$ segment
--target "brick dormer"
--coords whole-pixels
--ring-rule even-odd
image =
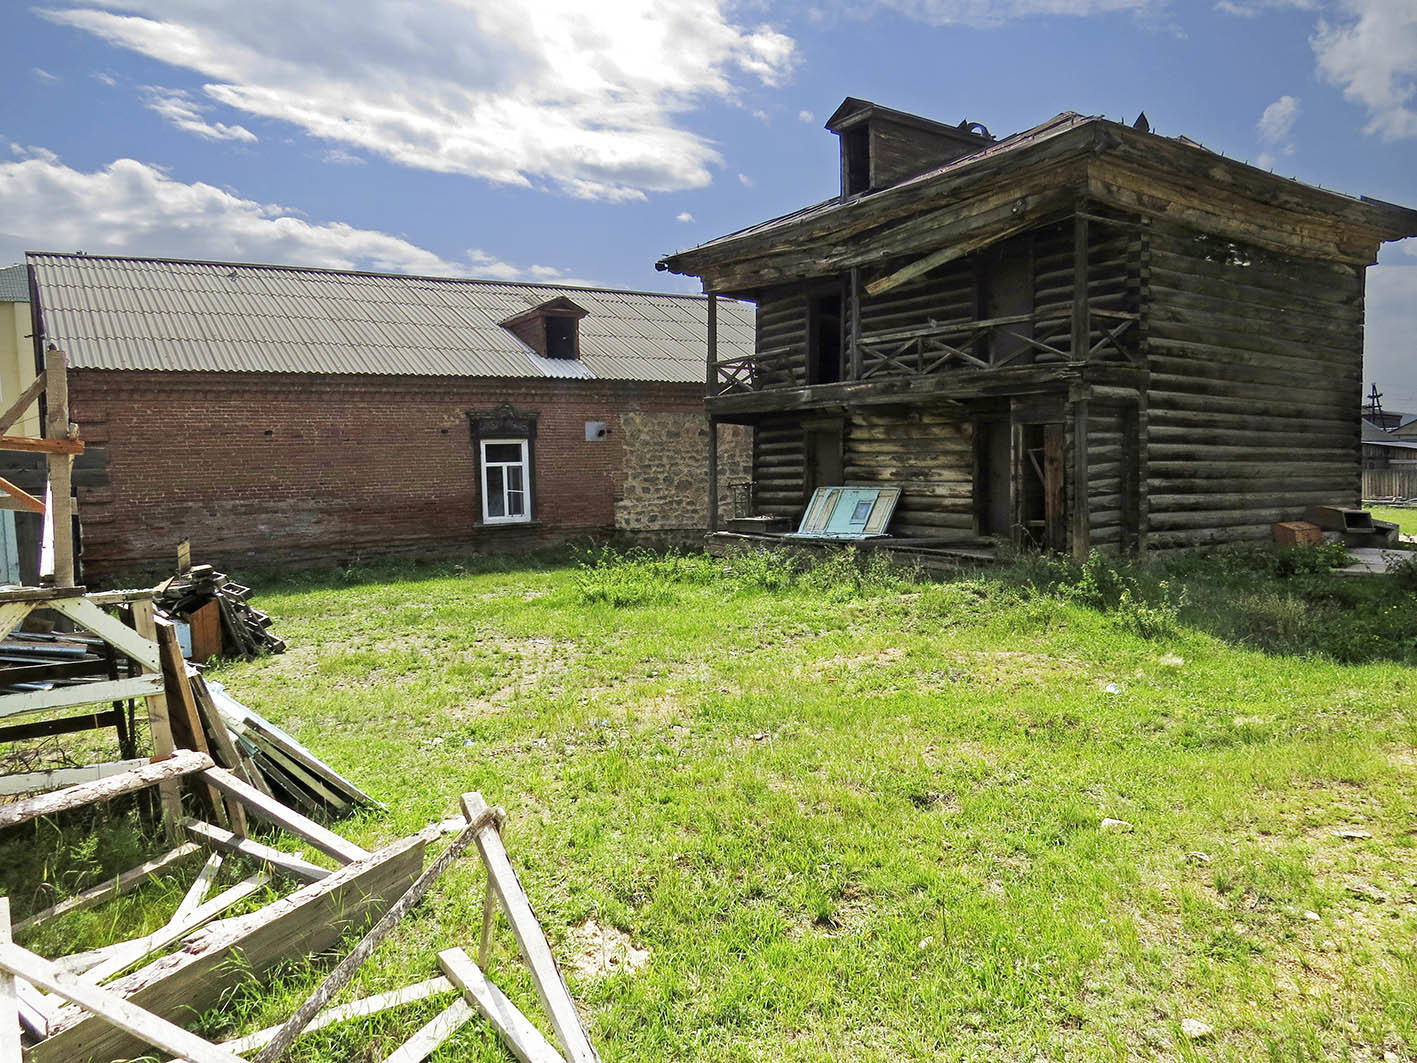
[[[566,297],[556,297],[500,322],[500,326],[510,331],[540,355],[551,358],[580,359],[579,322],[589,312]]]

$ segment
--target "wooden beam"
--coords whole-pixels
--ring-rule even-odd
[[[470,825],[482,824],[476,832],[477,844],[539,994],[542,1003],[566,1055],[567,1063],[599,1063],[599,1058],[592,1045],[558,968],[543,931],[507,855],[494,820],[487,819],[488,807],[479,793],[463,795],[462,806]]]
[[[212,852],[169,922],[179,922],[200,906],[206,900],[212,884],[224,861],[222,854]]]
[[[167,619],[157,619],[156,632],[170,724],[175,741],[184,746],[210,755],[210,748],[198,713],[174,626]],[[198,791],[219,821],[229,822],[237,833],[245,833],[246,826],[244,814],[235,801],[224,802],[211,782],[204,778]],[[236,807],[234,814],[228,806]]]
[[[70,768],[59,768],[31,772],[0,775],[0,795],[44,792],[115,776],[149,764],[149,758],[138,758],[123,761],[107,762]]]
[[[38,396],[44,393],[46,385],[46,376],[42,373],[37,376],[4,412],[0,414],[0,434],[6,432],[24,417],[25,413]]]
[[[182,750],[163,760],[156,761],[116,776],[72,786],[65,789],[0,806],[0,830],[35,819],[103,801],[150,786],[162,779],[173,779],[212,767],[211,759],[204,754]]]
[[[197,844],[189,842],[123,873],[110,880],[34,914],[16,924],[14,929],[20,932],[71,912],[85,909],[126,893],[144,884],[157,875],[176,867],[198,855],[202,850]]]
[[[21,1023],[18,991],[15,978],[10,973],[0,973],[0,1063],[22,1063]],[[8,896],[0,896],[0,945],[12,944],[9,902]]]
[[[240,802],[256,815],[279,826],[342,863],[348,864],[370,857],[367,851],[247,784],[225,769],[210,767],[203,777],[219,790]]]
[[[160,757],[170,754],[175,747],[163,680],[157,675],[156,689],[147,696],[148,724],[155,755]],[[176,841],[183,816],[180,785],[174,780],[167,780],[158,785],[167,837]],[[151,597],[132,601],[133,629],[143,638],[156,643],[157,635],[154,603]]]
[[[189,1017],[214,1005],[232,986],[260,976],[273,967],[294,957],[318,954],[332,946],[348,927],[362,925],[372,914],[383,911],[417,876],[429,836],[421,834],[404,839],[252,913],[216,921],[187,939],[182,948],[113,983],[112,990],[156,1015]],[[141,1053],[139,1040],[67,1009],[52,1027],[49,1038],[32,1047],[27,1063],[69,1063],[84,1059],[125,1059]]]
[[[264,873],[257,873],[230,887],[215,897],[185,912],[179,910],[167,924],[150,934],[122,943],[85,972],[85,977],[96,984],[104,982],[140,962],[149,955],[184,938],[226,910],[265,886],[270,879]]]
[[[202,821],[190,820],[183,824],[186,830],[204,843],[222,850],[243,855],[262,862],[279,871],[302,882],[316,882],[329,876],[331,872],[294,854],[286,853]]]
[[[31,495],[5,478],[0,477],[0,490],[10,496],[3,501],[15,503],[18,509],[40,513],[44,513],[44,505],[43,501]]]
[[[84,443],[79,440],[23,437],[0,435],[0,451],[24,452],[71,456],[84,452]]]
[[[362,1018],[452,991],[456,988],[446,977],[436,977],[404,988],[370,996],[323,1011],[307,1025],[304,1032],[309,1033],[354,1018]],[[264,1046],[281,1030],[282,1026],[272,1026],[234,1040],[223,1042],[222,1047],[241,1055]]]
[[[441,1045],[478,1013],[464,998],[459,998],[418,1030],[392,1054],[383,1063],[422,1063]]]
[[[67,708],[96,703],[145,697],[163,688],[161,675],[143,674],[123,679],[81,683],[38,691],[30,691],[0,695],[0,718],[45,710]]]
[[[56,598],[48,604],[49,608],[69,618],[85,630],[99,637],[119,651],[142,665],[145,671],[156,672],[161,670],[159,645],[125,624],[85,597]]]
[[[375,949],[426,894],[436,880],[477,837],[483,828],[495,823],[497,814],[485,807],[479,815],[468,814],[469,824],[413,883],[365,935],[358,944],[336,967],[316,991],[295,1011],[281,1030],[259,1054],[253,1063],[276,1063],[313,1018],[354,975]]]
[[[494,985],[486,979],[482,971],[460,947],[438,953],[439,963],[449,978],[479,1010],[497,1032],[513,1055],[522,1063],[564,1063],[560,1054],[513,1003]]]
[[[25,740],[116,726],[121,718],[119,710],[109,709],[105,711],[0,727],[0,743]]]
[[[62,971],[49,961],[14,944],[0,943],[0,967],[64,999],[74,1003],[142,1042],[162,1049],[194,1063],[245,1063],[241,1058],[149,1012],[118,995]]]
[[[0,604],[0,640],[8,638],[11,633],[22,624],[25,619],[37,605],[31,601],[7,601]]]
[[[75,584],[75,559],[73,532],[72,457],[83,450],[83,443],[73,437],[70,423],[66,361],[65,355],[57,349],[49,349],[45,358],[46,396],[45,440],[27,442],[42,443],[49,454],[48,465],[49,502],[46,515],[52,528],[53,560],[53,573],[56,586],[69,587]]]
[[[935,269],[1038,225],[1040,221],[1032,215],[1015,224],[948,246],[925,256],[865,286],[865,294],[874,297],[884,294]]]

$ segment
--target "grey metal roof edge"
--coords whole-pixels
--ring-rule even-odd
[[[22,262],[0,267],[0,302],[29,302],[30,298],[27,263]]]
[[[534,288],[707,301],[707,294],[681,293],[537,281],[502,280],[482,278],[416,274],[385,271],[358,270],[271,263],[257,263],[228,260],[187,259],[156,256],[135,256],[94,253],[29,250],[24,252],[27,262],[33,258],[95,260],[173,265],[189,265],[284,271],[315,274],[398,279],[453,284],[498,285]]]

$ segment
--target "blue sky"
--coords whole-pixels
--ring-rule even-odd
[[[835,193],[837,141],[820,126],[846,94],[956,123],[967,116],[1003,136],[1066,109],[1130,120],[1145,109],[1155,129],[1326,187],[1417,206],[1417,0],[838,0],[813,6],[685,0],[587,4],[580,0],[420,0],[416,3],[328,0],[57,0],[10,9],[0,44],[11,91],[0,116],[0,263],[32,248],[216,258],[690,290],[694,282],[654,272],[659,256]],[[1368,375],[1386,394],[1385,405],[1417,409],[1417,240],[1387,247],[1369,278]]]

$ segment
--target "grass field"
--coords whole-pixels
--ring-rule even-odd
[[[391,806],[339,828],[366,846],[388,841],[453,811],[457,794],[474,788],[507,808],[506,844],[563,963],[578,951],[574,931],[588,920],[624,931],[649,957],[637,972],[567,975],[606,1061],[1047,1059],[1410,1060],[1417,1054],[1417,725],[1417,594],[1394,581],[1337,581],[1314,551],[1243,551],[1135,571],[1023,559],[1008,568],[929,583],[848,558],[802,572],[773,557],[516,560],[333,573],[263,584],[258,597],[291,647],[285,655],[219,670],[234,695],[279,722]],[[438,948],[476,945],[481,877],[466,859],[363,969],[349,997],[433,976]],[[131,867],[143,846],[127,822],[99,822],[105,846],[41,826],[0,853],[17,917],[50,899],[33,884]],[[169,882],[57,926],[30,943],[40,950],[90,947],[162,922],[182,888]],[[381,1059],[442,1005],[438,1002],[309,1036],[292,1057],[306,1063]],[[281,1021],[326,970],[301,964],[239,992],[225,1013],[198,1025],[216,1037]],[[491,976],[539,1022],[533,993],[504,926]],[[434,1060],[505,1060],[493,1037],[474,1022]],[[1181,1032],[1185,1018],[1214,1028],[1194,1041]]]

